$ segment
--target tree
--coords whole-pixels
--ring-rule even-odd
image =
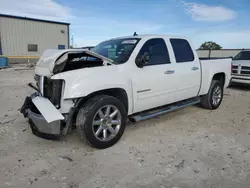
[[[210,41],[206,42],[205,42],[200,46],[199,50],[219,50],[223,48],[218,44],[214,42]]]

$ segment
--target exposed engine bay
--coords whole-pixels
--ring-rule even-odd
[[[104,62],[103,60],[88,54],[84,52],[80,52],[74,53],[70,52],[72,53],[66,53],[59,57],[55,64],[55,67],[53,71],[54,74],[62,72],[64,72],[78,69],[94,67],[103,66]]]
[[[38,61],[36,65],[35,73],[38,75],[42,75],[48,77],[50,77],[56,74],[63,72],[85,68],[105,66],[108,65],[116,64],[113,60],[106,57],[95,52],[84,49],[75,49],[59,50],[47,49],[42,55]]]

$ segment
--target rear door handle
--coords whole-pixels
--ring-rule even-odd
[[[167,74],[174,74],[176,72],[173,70],[168,70],[163,73]]]
[[[199,70],[199,68],[200,67],[195,66],[190,69],[194,71]]]

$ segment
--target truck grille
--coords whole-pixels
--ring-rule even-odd
[[[55,107],[59,109],[60,108],[60,104],[62,88],[62,80],[52,80],[46,77],[43,77],[36,75],[35,78],[38,87],[42,95],[50,100],[55,106]],[[42,80],[44,81],[41,81]]]
[[[232,68],[232,74],[235,74],[245,76],[250,76],[250,65],[249,67],[247,66],[239,66],[233,65]]]
[[[243,75],[247,75],[248,76],[249,75],[250,77],[250,67],[246,66],[242,66],[241,68],[241,72],[239,72]]]
[[[250,70],[250,67],[244,66],[242,66],[242,69],[245,70]]]
[[[56,108],[60,108],[60,104],[62,88],[62,80],[52,80],[45,77],[44,82],[44,97],[48,98],[52,103],[53,104],[54,104]]]
[[[250,71],[241,70],[241,74],[248,75],[250,75]]]

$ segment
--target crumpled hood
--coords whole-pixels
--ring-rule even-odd
[[[62,50],[48,49],[47,51],[46,49],[38,61],[36,65],[35,73],[38,75],[47,76],[49,77],[53,75],[53,70],[55,66],[56,61],[60,59],[60,57],[66,53],[83,53],[83,52],[87,54],[100,59],[103,60],[104,63],[113,63],[113,60],[110,59],[96,53],[88,50],[86,49],[72,49]]]

